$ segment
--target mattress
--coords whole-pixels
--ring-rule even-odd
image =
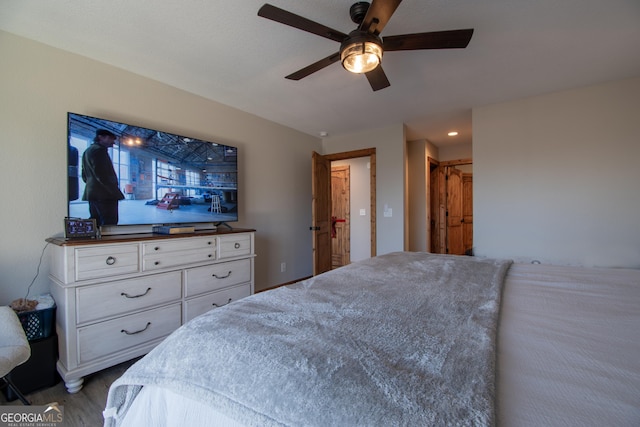
[[[514,264],[508,271],[503,291],[497,341],[497,425],[523,427],[532,426],[640,426],[640,270],[608,269],[522,264]],[[145,385],[129,410],[122,425],[143,425],[238,426],[236,422],[198,402],[161,387]]]

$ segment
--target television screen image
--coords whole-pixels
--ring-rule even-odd
[[[151,129],[68,112],[68,216],[78,218],[96,218],[99,226],[210,224],[233,222],[238,221],[238,191],[237,148]]]

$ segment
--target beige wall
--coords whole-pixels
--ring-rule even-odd
[[[239,147],[239,183],[240,221],[234,226],[256,228],[256,288],[260,289],[310,275],[312,270],[311,234],[307,231],[310,223],[311,151],[321,151],[321,140],[140,76],[0,31],[0,51],[3,55],[0,70],[0,132],[3,164],[0,170],[4,205],[0,210],[0,223],[4,226],[0,251],[0,304],[6,304],[16,298],[25,296],[27,288],[34,277],[47,237],[62,233],[63,219],[66,215],[66,115],[68,111],[105,118],[233,145]],[[29,295],[36,295],[48,291],[48,254],[46,250],[43,263]],[[287,272],[280,273],[280,262],[287,262]]]
[[[635,78],[477,108],[473,112],[474,212],[474,235],[475,253],[481,256],[506,257],[527,262],[535,259],[545,263],[640,268],[640,169],[637,164],[640,157],[639,127],[640,115],[640,78]]]
[[[430,172],[429,169],[429,158],[439,160],[439,149],[427,140],[416,140],[407,142],[408,172],[408,214],[409,230],[408,245],[410,251],[428,251],[429,247],[430,231],[429,222],[430,218],[429,213],[430,206],[429,189]]]

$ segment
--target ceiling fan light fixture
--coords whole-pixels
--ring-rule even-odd
[[[380,65],[383,53],[382,43],[379,38],[373,35],[364,33],[359,33],[348,38],[342,46],[340,52],[342,65],[347,70],[353,73],[366,73],[371,71]]]
[[[385,43],[380,35],[402,0],[370,0],[356,2],[349,10],[350,19],[357,25],[356,29],[347,34],[288,11],[269,4],[264,4],[258,11],[258,16],[340,43],[340,50],[285,77],[290,80],[299,80],[327,67],[340,60],[343,67],[351,73],[365,74],[373,92],[388,87],[390,83],[381,65],[383,51],[417,50],[432,49],[447,49],[466,48],[474,32],[472,28],[457,30],[436,31],[396,35],[389,38],[385,37]]]

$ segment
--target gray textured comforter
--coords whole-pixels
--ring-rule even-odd
[[[407,252],[389,254],[358,262],[293,285],[254,295],[202,315],[182,327],[131,368],[111,386],[107,403],[107,412],[118,412],[104,422],[106,426],[117,425],[142,386],[149,384],[163,386],[201,401],[247,425],[329,426],[336,425],[363,426],[433,426],[437,425],[478,426],[495,425],[495,364],[496,332],[502,283],[511,261]]]

